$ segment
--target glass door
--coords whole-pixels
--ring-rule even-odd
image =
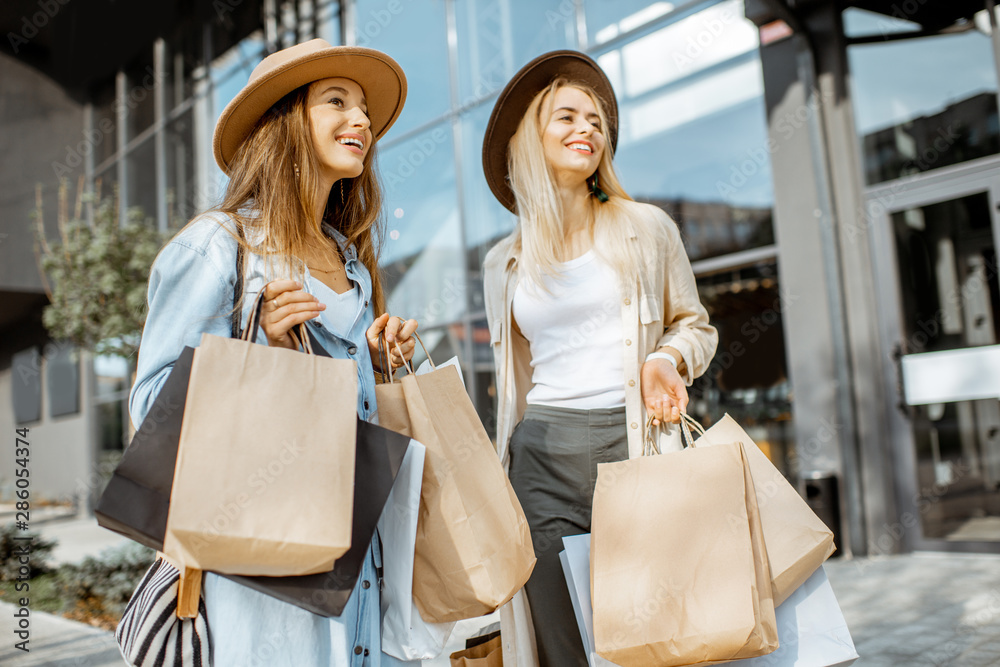
[[[893,361],[888,375],[897,381],[888,396],[897,404],[886,407],[894,435],[900,521],[889,530],[905,534],[911,548],[1000,552],[1000,283],[997,260],[999,174],[996,169],[932,179],[905,188],[879,217],[881,243],[876,245],[883,279],[880,289],[886,315],[883,336]],[[879,197],[869,197],[869,210],[878,209]]]

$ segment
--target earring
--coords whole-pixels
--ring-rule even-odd
[[[610,197],[599,187],[597,174],[596,171],[590,183],[590,192],[597,198],[599,202],[604,203],[608,201]]]
[[[344,179],[340,179],[340,191],[342,207],[346,202],[344,187]]]
[[[300,169],[298,164],[297,163],[293,163],[294,173],[297,180],[300,176]]]

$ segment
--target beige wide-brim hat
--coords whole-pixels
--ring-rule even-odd
[[[228,174],[231,162],[241,144],[247,139],[256,124],[271,106],[299,87],[325,78],[340,77],[349,79],[359,84],[365,93],[373,137],[377,140],[393,125],[403,108],[407,91],[406,77],[398,63],[386,54],[373,49],[349,46],[332,46],[323,39],[315,39],[268,55],[253,71],[247,84],[225,108],[216,125],[213,142],[215,159],[222,170]]]
[[[488,185],[495,197],[508,209],[515,213],[515,197],[508,180],[508,151],[509,143],[534,97],[559,77],[587,84],[596,92],[602,103],[610,126],[605,133],[613,152],[617,145],[618,123],[618,110],[616,98],[608,77],[594,60],[581,52],[569,50],[560,50],[543,54],[527,64],[513,77],[500,94],[494,107],[485,132],[483,147],[483,168]]]

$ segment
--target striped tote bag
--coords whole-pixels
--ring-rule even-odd
[[[204,597],[198,599],[198,612],[196,618],[179,618],[177,614],[179,571],[159,557],[149,569],[133,593],[115,633],[116,639],[125,661],[134,667],[211,667],[211,637],[208,625]]]

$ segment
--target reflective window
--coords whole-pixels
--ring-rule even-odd
[[[405,108],[388,136],[397,136],[445,113],[450,109],[448,42],[444,0],[426,0],[422,2],[412,2],[400,0],[358,0],[356,7],[356,45],[384,51],[398,62],[406,74],[408,85],[408,96]]]
[[[93,130],[97,133],[95,141],[94,165],[100,165],[114,156],[117,149],[117,129],[118,125],[116,112],[117,108],[115,102],[115,84],[113,79],[99,89],[93,101]]]
[[[342,31],[340,9],[340,3],[335,0],[330,0],[321,3],[317,11],[317,37],[324,39],[332,45],[340,45],[342,42]]]
[[[616,163],[623,185],[634,198],[659,205],[681,225],[691,259],[711,257],[774,243],[772,220],[773,190],[761,67],[756,48],[756,31],[742,15],[742,2],[729,1],[690,16],[617,49],[600,55],[598,59],[615,83],[620,105],[621,125]]]
[[[576,48],[576,15],[573,2],[566,0],[463,0],[454,4],[458,29],[459,103],[463,106],[501,90],[520,67],[541,53],[557,49]]]
[[[481,105],[462,117],[463,160],[466,167],[463,171],[466,243],[468,250],[470,276],[478,280],[477,285],[470,287],[470,308],[474,311],[483,309],[481,284],[482,262],[490,248],[500,239],[512,231],[516,221],[515,216],[500,204],[493,195],[486,182],[482,166],[482,146],[485,129],[493,106],[492,102]]]
[[[717,352],[707,371],[690,387],[691,411],[706,427],[724,414],[730,414],[786,477],[797,475],[792,425],[791,402],[792,394],[786,364],[782,314],[785,295],[779,290],[777,267],[772,263],[706,276],[698,280],[700,298],[708,311],[711,323],[720,331]]]
[[[155,120],[155,110],[154,93],[158,80],[152,59],[151,49],[147,58],[141,59],[136,63],[125,69],[126,77],[126,88],[123,102],[126,106],[128,137],[129,141],[151,126]]]
[[[1000,131],[997,102],[997,75],[990,37],[977,29],[957,34],[936,36],[892,42],[853,45],[848,50],[856,128],[861,145],[866,183],[873,184],[994,154],[1000,152]],[[865,12],[845,12],[845,19],[852,29],[867,34],[878,34],[885,21]]]
[[[465,255],[458,209],[451,127],[446,121],[409,140],[385,150],[379,155],[379,168],[385,192],[386,237],[382,242],[382,262],[385,272],[389,311],[409,318],[417,318],[424,328],[457,320],[465,311],[466,298],[464,277]]]
[[[179,229],[194,215],[197,202],[195,177],[193,123],[193,111],[187,111],[169,124],[166,131],[167,221],[170,228]]]
[[[673,11],[677,3],[660,1],[652,2],[648,0],[583,0],[589,45],[597,45],[607,42],[648,22]]]
[[[141,209],[145,219],[155,221],[157,216],[157,205],[158,199],[156,183],[155,142],[151,136],[129,152],[126,157],[127,189],[125,204],[130,209],[137,207]]]

